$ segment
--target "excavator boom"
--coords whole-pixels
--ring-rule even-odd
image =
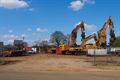
[[[98,47],[101,48],[105,48],[107,44],[106,39],[106,33],[108,26],[110,29],[110,43],[108,44],[112,45],[112,44],[115,40],[116,39],[114,31],[114,26],[112,21],[112,17],[110,16],[108,20],[107,19],[107,23],[106,21],[103,27],[98,33],[98,39],[99,37],[98,43]]]
[[[81,22],[80,24],[76,26],[77,27],[73,29],[71,35],[72,43],[72,47],[74,47],[78,44],[76,44],[77,33],[80,28],[82,33],[81,36],[83,40],[85,38],[85,34],[84,30],[85,30],[84,26],[84,22]]]
[[[80,49],[85,49],[86,42],[94,38],[95,43],[97,46],[97,40],[98,42],[97,35],[95,33],[92,35],[90,35],[84,39],[83,40],[80,46],[82,48]]]

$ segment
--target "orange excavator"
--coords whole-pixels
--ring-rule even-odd
[[[85,31],[84,33],[85,29],[84,26],[84,22],[82,22],[76,26],[77,27],[73,29],[71,34],[72,46],[72,47],[76,47],[77,46],[76,42],[78,30],[81,29],[82,35],[81,33],[82,41],[85,37]]]
[[[106,37],[106,33],[108,26],[110,29],[110,41],[109,45],[111,46],[112,44],[116,39],[114,31],[114,27],[112,19],[111,15],[108,20],[107,19],[107,23],[106,21],[103,27],[99,32],[98,30],[98,48],[106,48],[107,46]]]

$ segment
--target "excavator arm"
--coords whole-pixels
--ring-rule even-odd
[[[92,39],[94,39],[96,45],[98,45],[98,44],[97,40],[98,42],[97,35],[95,33],[92,35],[90,35],[84,39],[83,40],[80,46],[82,48],[80,49],[85,49],[85,46],[86,42]]]
[[[114,28],[112,20],[112,19],[111,15],[108,20],[107,19],[107,23],[106,21],[103,27],[98,33],[98,39],[99,37],[98,42],[98,47],[101,48],[105,48],[107,44],[106,41],[106,33],[108,26],[110,29],[110,45],[114,42],[116,38],[115,37]]]
[[[85,31],[84,33],[85,29],[84,26],[84,22],[81,22],[80,24],[76,26],[77,27],[73,29],[71,35],[72,43],[72,47],[74,47],[78,44],[76,44],[77,33],[80,28],[81,28],[82,35],[81,33],[81,36],[83,40],[85,37]]]
[[[110,29],[110,40],[109,45],[111,46],[114,42],[116,39],[116,37],[114,31],[114,25],[112,21],[112,17],[110,17],[110,25],[109,23]]]

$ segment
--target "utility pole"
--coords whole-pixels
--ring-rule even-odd
[[[94,48],[94,59],[93,64],[95,67],[96,63],[96,52]]]

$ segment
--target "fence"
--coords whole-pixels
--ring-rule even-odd
[[[118,51],[120,50],[120,48],[110,48],[106,49],[89,49],[87,54],[90,56],[91,56],[93,57],[88,60],[93,63],[94,65],[98,64],[96,65],[120,65],[120,56],[118,55],[116,55],[116,52],[118,52],[117,54],[120,53]]]

